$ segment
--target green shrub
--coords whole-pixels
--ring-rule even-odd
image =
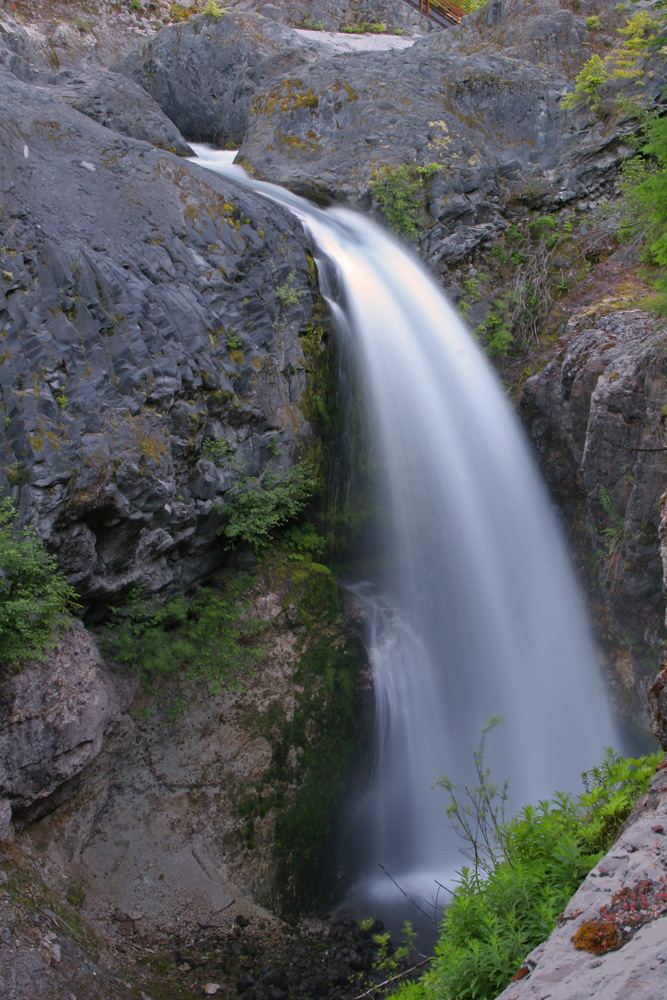
[[[15,667],[24,661],[42,659],[47,649],[53,647],[69,620],[69,613],[78,608],[77,594],[58,568],[55,558],[47,553],[41,540],[31,528],[15,528],[16,510],[10,499],[4,497],[0,502],[0,665]]]
[[[301,290],[296,287],[296,272],[290,271],[286,281],[276,287],[276,297],[280,303],[285,308],[289,306],[298,304],[303,294]]]
[[[608,78],[607,70],[603,61],[598,54],[594,54],[584,65],[575,79],[575,89],[563,97],[562,104],[563,109],[571,109],[579,105],[588,105],[593,111],[597,111],[601,102],[601,88]]]
[[[250,545],[257,553],[264,551],[281,528],[298,518],[318,489],[319,483],[312,464],[306,460],[291,468],[281,479],[267,472],[262,477],[246,479],[229,490],[226,503],[220,508],[227,518],[224,533],[233,545],[242,542]]]
[[[202,13],[207,16],[211,17],[215,19],[220,19],[223,15],[223,11],[215,0],[207,0],[207,2],[203,9]]]
[[[385,165],[375,170],[371,178],[370,189],[373,198],[379,207],[390,229],[399,235],[415,241],[422,233],[426,216],[425,212],[428,180],[441,169],[439,164],[433,163],[423,166],[408,163],[396,165]]]
[[[452,782],[443,782],[450,796],[449,812],[471,851],[473,865],[462,870],[459,883],[444,914],[434,962],[420,982],[406,985],[394,995],[397,1000],[493,1000],[508,984],[529,952],[553,931],[559,915],[585,876],[613,843],[639,795],[645,793],[662,753],[638,759],[623,759],[609,750],[602,764],[583,775],[585,791],[575,798],[560,793],[551,801],[525,807],[518,816],[507,822],[501,817],[507,789],[494,789],[482,757],[477,758],[478,786],[464,789],[466,797],[460,802]],[[481,818],[487,835],[482,836],[474,820]],[[460,816],[470,829],[461,828]]]
[[[101,630],[102,646],[107,656],[137,673],[148,688],[160,680],[205,680],[215,692],[223,685],[238,685],[262,653],[261,646],[251,644],[252,638],[266,627],[266,622],[244,617],[248,607],[245,595],[252,581],[250,577],[240,576],[228,581],[224,589],[201,588],[192,596],[177,596],[155,609],[135,590],[122,608],[114,608],[112,621]]]
[[[561,107],[568,109],[587,104],[595,113],[600,109],[602,86],[609,80],[619,81],[632,80],[639,86],[643,85],[644,70],[643,62],[653,49],[664,43],[665,20],[667,16],[667,5],[659,3],[654,11],[641,10],[628,19],[624,26],[618,29],[617,43],[604,59],[595,54],[588,59],[575,79],[575,90],[564,97]],[[586,19],[589,29],[596,30],[600,28],[600,19],[595,15]]]
[[[597,15],[593,15],[588,17],[587,17],[585,22],[588,29],[596,31],[601,29],[601,18]]]
[[[663,314],[667,314],[667,217],[667,117],[649,120],[645,127],[646,142],[641,146],[640,154],[625,165],[623,173],[623,190],[628,209],[623,224],[625,235],[638,236],[643,244],[643,257],[646,262],[657,267],[658,271],[655,283],[658,290],[657,307]]]
[[[230,351],[242,350],[244,347],[244,342],[242,337],[231,327],[226,334],[225,341],[227,349]]]
[[[234,449],[224,438],[216,439],[207,436],[202,443],[202,455],[211,461],[215,464],[220,464],[231,457],[234,453]]]

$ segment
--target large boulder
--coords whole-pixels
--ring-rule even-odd
[[[319,46],[304,39],[294,30],[250,10],[235,9],[222,18],[194,17],[183,23],[170,26],[147,40],[119,66],[119,70],[141,84],[188,139],[209,141],[220,146],[238,145],[245,132],[249,106],[254,94],[275,76],[285,72],[300,72],[302,66],[315,59],[321,51]]]
[[[576,534],[579,550],[598,589],[603,606],[597,617],[606,624],[606,636],[620,681],[637,696],[639,714],[646,714],[646,695],[661,662],[665,603],[659,533],[661,518],[660,500],[667,478],[663,402],[667,388],[667,329],[664,322],[647,312],[619,307],[613,296],[576,312],[568,322],[559,356],[526,383],[520,407],[552,490]]]
[[[56,78],[52,91],[57,98],[62,100],[78,111],[111,130],[150,143],[159,148],[184,156],[192,156],[193,152],[176,127],[141,86],[118,74],[98,67],[93,71],[65,71]]]
[[[73,624],[56,648],[46,656],[43,662],[27,664],[18,672],[3,672],[0,676],[0,836],[10,837],[13,827],[12,819],[35,815],[60,788],[79,774],[100,753],[107,728],[117,720],[130,699],[134,684],[119,679],[109,672],[91,635],[79,624]]]
[[[238,479],[257,474],[270,464],[276,472],[290,463],[311,432],[298,406],[306,385],[306,367],[298,334],[310,321],[313,298],[305,240],[300,224],[279,207],[189,163],[108,130],[57,101],[51,94],[6,76],[0,88],[4,140],[0,152],[0,329],[1,333],[0,398],[6,429],[0,441],[0,488],[19,497],[22,515],[31,519],[85,599],[104,599],[135,584],[149,592],[182,589],[201,579],[226,557],[218,538],[225,494]]]

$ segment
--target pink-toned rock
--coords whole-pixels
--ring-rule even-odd
[[[667,959],[664,952],[667,935],[667,894],[666,890],[667,845],[656,829],[667,824],[667,790],[663,771],[655,777],[643,807],[604,859],[594,868],[570,902],[551,936],[525,959],[521,966],[522,977],[507,988],[498,1000],[585,1000],[656,1000],[667,996]],[[618,932],[613,949],[600,954],[593,938],[589,950],[582,946],[587,928],[606,923]]]

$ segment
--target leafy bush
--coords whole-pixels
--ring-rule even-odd
[[[266,622],[244,617],[248,604],[243,598],[251,582],[249,577],[239,576],[228,582],[223,590],[202,588],[192,597],[180,596],[173,598],[159,608],[151,607],[136,590],[122,608],[113,608],[113,620],[101,630],[102,643],[105,653],[115,661],[135,671],[147,687],[162,679],[205,680],[215,691],[223,685],[237,685],[261,654],[261,647],[251,643],[252,638],[265,628]]]
[[[576,798],[561,793],[537,806],[526,806],[518,816],[507,822],[501,817],[507,788],[495,788],[483,763],[483,742],[476,758],[478,786],[465,789],[466,798],[459,802],[455,788],[446,778],[443,783],[450,796],[449,812],[473,856],[473,866],[463,868],[449,907],[445,910],[433,965],[419,982],[407,984],[395,994],[396,1000],[492,1000],[506,987],[528,953],[551,933],[562,910],[589,870],[612,845],[638,796],[645,792],[662,754],[636,759],[623,759],[609,750],[602,764],[583,775],[585,791]],[[481,835],[474,822],[461,826],[459,817],[484,820],[486,837]]]
[[[16,510],[11,500],[3,497],[0,501],[0,664],[15,667],[24,661],[41,659],[48,648],[55,645],[59,635],[68,622],[70,612],[78,608],[77,594],[58,568],[55,558],[47,553],[41,540],[31,528],[15,528]]]
[[[224,462],[234,454],[234,448],[223,438],[216,438],[207,437],[203,439],[202,448],[202,455],[211,461],[215,464],[219,464]]]
[[[292,468],[281,478],[265,473],[263,477],[246,479],[229,490],[227,503],[221,508],[227,519],[224,533],[232,544],[246,542],[258,553],[266,549],[278,530],[290,522],[296,520],[317,491],[319,483],[311,462],[303,461]]]
[[[219,20],[223,15],[224,11],[219,6],[216,0],[207,0],[202,12],[205,15]]]
[[[298,304],[303,294],[296,284],[296,272],[290,271],[286,281],[276,287],[276,297],[280,303],[285,308],[289,306]]]
[[[654,46],[660,45],[664,33],[667,4],[659,3],[655,11],[640,10],[618,29],[618,42],[604,59],[595,54],[588,59],[575,79],[575,90],[564,97],[561,107],[568,109],[587,104],[596,112],[601,108],[601,87],[609,80],[634,80],[640,87],[643,83],[643,62]],[[600,26],[598,17],[594,15],[586,20],[589,29],[597,30]]]
[[[628,208],[623,225],[626,236],[638,236],[643,244],[643,258],[660,269],[656,282],[658,290],[658,309],[667,315],[667,277],[664,270],[667,266],[667,117],[649,120],[645,127],[646,142],[642,145],[639,156],[632,159],[626,165],[624,171],[623,189]]]
[[[390,229],[410,240],[416,240],[421,234],[424,227],[421,220],[425,217],[425,208],[428,180],[441,169],[439,164],[433,163],[423,166],[405,163],[394,166],[386,165],[379,168],[372,175],[370,186],[372,196],[379,207]]]
[[[600,107],[601,99],[601,89],[608,77],[607,70],[603,61],[597,53],[588,59],[575,79],[575,89],[563,97],[562,104],[563,109],[571,109],[579,105],[588,104],[594,112]]]

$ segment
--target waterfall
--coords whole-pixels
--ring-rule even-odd
[[[600,671],[558,525],[521,428],[492,369],[457,314],[422,266],[400,245],[366,217],[341,207],[322,210],[282,189],[248,179],[239,168],[228,168],[215,153],[200,150],[200,162],[283,204],[301,219],[312,240],[322,288],[339,335],[352,358],[365,412],[374,467],[377,514],[372,536],[380,547],[373,577],[351,587],[365,614],[376,701],[375,765],[358,819],[364,832],[366,869],[372,875],[381,864],[406,885],[419,873],[425,881],[442,880],[462,862],[444,815],[445,795],[433,785],[445,772],[458,784],[469,780],[472,757],[484,722],[493,714],[503,717],[488,745],[495,777],[509,780],[513,807],[545,797],[555,790],[575,790],[581,771],[600,759],[604,747],[617,741]]]

